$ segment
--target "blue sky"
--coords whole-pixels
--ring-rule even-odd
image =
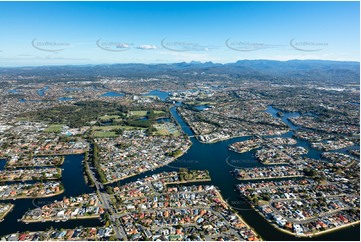
[[[275,60],[306,59],[345,60],[360,61],[360,55],[360,9],[359,2],[0,2],[0,34],[0,66],[123,63],[170,63],[186,61],[208,61],[227,63],[243,59],[271,59]]]

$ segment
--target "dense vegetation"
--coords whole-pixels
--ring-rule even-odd
[[[92,164],[96,169],[99,177],[99,180],[103,183],[104,183],[108,180],[106,180],[106,176],[104,172],[101,168],[100,166],[99,153],[99,147],[97,143],[92,140],[91,143],[92,151],[92,155],[90,160]]]
[[[139,120],[138,117],[126,117],[126,113],[129,112],[128,108],[119,104],[114,102],[96,101],[82,101],[74,104],[75,105],[60,106],[43,110],[36,112],[29,112],[22,115],[22,117],[30,119],[30,120],[47,122],[53,124],[62,124],[74,128],[80,127],[88,125],[92,121],[96,121],[96,124],[101,125],[101,123],[98,118],[105,115],[115,115],[120,117],[123,119],[114,119],[112,124],[120,125],[133,126],[145,128],[151,128],[153,121],[159,117],[165,116],[167,114],[165,110],[159,111],[157,112],[153,110],[147,111],[148,120]],[[119,131],[120,135],[121,131]]]
[[[120,104],[101,101],[90,101],[86,102],[78,102],[71,106],[60,106],[44,110],[37,112],[31,112],[24,114],[24,116],[33,120],[39,121],[43,121],[48,122],[54,124],[54,123],[63,124],[67,125],[71,127],[79,127],[89,125],[88,122],[92,121],[97,120],[97,117],[107,114],[112,113],[116,114],[120,114],[126,111],[126,108]]]

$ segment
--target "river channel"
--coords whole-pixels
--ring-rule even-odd
[[[228,144],[249,139],[252,137],[245,137],[235,138],[211,144],[205,144],[200,142],[195,138],[191,136],[192,145],[190,149],[182,156],[175,161],[166,166],[114,183],[113,185],[121,185],[157,173],[164,171],[173,171],[183,167],[191,169],[205,169],[209,171],[212,181],[198,184],[212,184],[216,186],[220,189],[222,195],[229,203],[260,236],[266,240],[307,240],[307,238],[298,238],[284,233],[276,229],[272,226],[246,203],[242,200],[234,189],[234,185],[242,183],[229,173],[236,167],[247,167],[264,166],[254,158],[254,151],[239,154],[228,150]],[[65,196],[76,196],[85,193],[89,193],[95,190],[87,186],[82,173],[83,169],[82,164],[83,155],[67,155],[63,166],[63,175],[62,180],[65,190],[64,194],[44,199],[24,199],[1,201],[15,204],[14,210],[8,214],[4,221],[0,223],[0,236],[19,231],[31,231],[44,230],[50,227],[59,228],[74,228],[77,226],[82,226],[86,227],[103,225],[98,219],[80,220],[70,220],[58,223],[52,222],[25,224],[17,221],[28,209],[32,209],[36,206],[41,206],[52,201],[61,199]],[[360,240],[360,226],[357,225],[312,238],[311,240]],[[281,119],[290,127],[290,131],[280,137],[291,137],[294,130],[299,128],[288,121],[288,118],[299,116],[299,113],[289,113],[285,112]],[[171,110],[171,114],[187,135],[193,136],[193,133],[176,111],[176,105]],[[308,157],[319,160],[321,152],[310,147],[310,144],[306,141],[297,139],[297,146],[302,146],[309,150]],[[275,114],[279,111],[269,106],[266,111],[276,118],[280,118]],[[0,161],[0,169],[2,169],[2,165],[5,161]]]

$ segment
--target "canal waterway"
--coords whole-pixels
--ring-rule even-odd
[[[0,222],[0,237],[12,233],[26,231],[34,231],[45,230],[51,227],[58,228],[73,228],[83,226],[83,227],[100,226],[103,224],[99,219],[92,219],[70,220],[64,222],[54,223],[56,222],[32,223],[26,224],[18,221],[29,209],[33,209],[51,203],[55,200],[59,201],[63,199],[64,196],[68,197],[71,196],[77,196],[82,194],[94,192],[95,190],[87,185],[84,180],[82,162],[84,155],[67,155],[62,166],[59,167],[63,169],[61,180],[64,186],[65,190],[63,193],[56,196],[36,199],[30,199],[2,200],[0,202],[11,203],[15,205],[12,212],[9,213],[5,218],[3,222]],[[0,168],[4,169],[5,160],[0,160]],[[3,183],[0,185],[7,184],[12,184],[10,183]],[[27,183],[33,183],[32,181]]]
[[[246,167],[265,166],[255,159],[253,151],[248,152],[241,154],[228,150],[229,145],[239,141],[244,141],[252,137],[243,137],[235,138],[211,144],[205,144],[198,141],[189,127],[182,119],[176,110],[176,106],[171,109],[171,114],[185,133],[191,137],[192,146],[184,155],[168,165],[112,184],[113,186],[120,185],[130,182],[165,171],[172,171],[177,170],[182,167],[192,169],[205,169],[209,171],[212,181],[204,183],[195,183],[198,184],[210,184],[214,185],[220,189],[222,195],[228,202],[244,219],[247,223],[257,231],[264,240],[307,240],[307,238],[298,238],[284,233],[276,229],[272,226],[262,217],[249,206],[246,202],[242,200],[235,190],[235,184],[243,183],[230,174],[235,167]],[[74,228],[77,226],[97,226],[102,224],[98,219],[80,220],[70,220],[66,222],[55,223],[51,222],[29,224],[27,225],[16,221],[29,209],[44,205],[55,200],[59,200],[66,196],[76,196],[85,193],[89,193],[95,190],[87,186],[84,181],[82,163],[83,155],[69,155],[62,166],[63,170],[63,175],[62,180],[65,190],[63,194],[49,198],[37,199],[7,200],[15,204],[15,208],[5,219],[0,225],[0,236],[18,231],[28,231],[44,230],[50,227],[59,228]],[[360,225],[355,226],[342,229],[312,238],[311,240],[360,240]],[[280,118],[290,127],[290,131],[280,137],[292,137],[293,131],[299,128],[291,123],[288,118],[300,116],[300,113],[290,113],[284,112],[282,118],[276,115],[278,111],[269,105],[266,111],[276,118]],[[308,157],[316,159],[320,158],[321,151],[311,148],[309,143],[304,140],[297,139],[297,146],[301,146],[309,150]],[[0,161],[0,170],[4,162]]]

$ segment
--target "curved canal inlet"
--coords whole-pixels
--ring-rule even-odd
[[[121,181],[115,182],[109,185],[120,185],[140,179],[147,176],[165,171],[173,171],[182,168],[208,170],[212,179],[212,182],[194,183],[191,184],[211,184],[216,186],[220,189],[221,194],[236,211],[265,240],[307,240],[307,238],[298,238],[280,231],[275,228],[248,205],[237,193],[234,188],[234,185],[244,182],[238,180],[230,173],[234,168],[229,164],[235,164],[239,167],[246,167],[265,166],[256,160],[252,151],[240,154],[229,150],[228,146],[236,142],[250,139],[250,137],[245,137],[235,138],[210,144],[205,144],[198,141],[189,127],[175,110],[177,106],[171,107],[171,114],[181,127],[184,132],[191,137],[192,146],[187,152],[169,165],[131,177]],[[28,209],[34,209],[35,205],[42,206],[55,200],[60,200],[65,196],[76,196],[85,193],[94,192],[94,188],[88,187],[84,180],[82,163],[83,155],[67,155],[63,165],[63,177],[61,179],[65,189],[64,193],[57,196],[41,199],[30,199],[6,200],[3,202],[10,202],[16,205],[13,210],[0,225],[0,236],[20,231],[32,231],[45,230],[50,227],[59,228],[73,228],[81,226],[87,227],[94,226],[100,226],[103,224],[97,219],[92,219],[70,220],[58,223],[52,222],[25,224],[21,222],[17,222]],[[359,240],[360,225],[353,226],[312,238],[311,240]],[[295,138],[297,141],[297,146],[301,146],[309,150],[308,157],[316,159],[319,159],[322,152],[312,148],[307,141]],[[287,118],[296,116],[301,114],[284,112],[282,120],[290,127],[291,131],[279,137],[291,137],[294,130],[298,128],[288,121]],[[277,110],[269,106],[266,111],[276,118]]]

